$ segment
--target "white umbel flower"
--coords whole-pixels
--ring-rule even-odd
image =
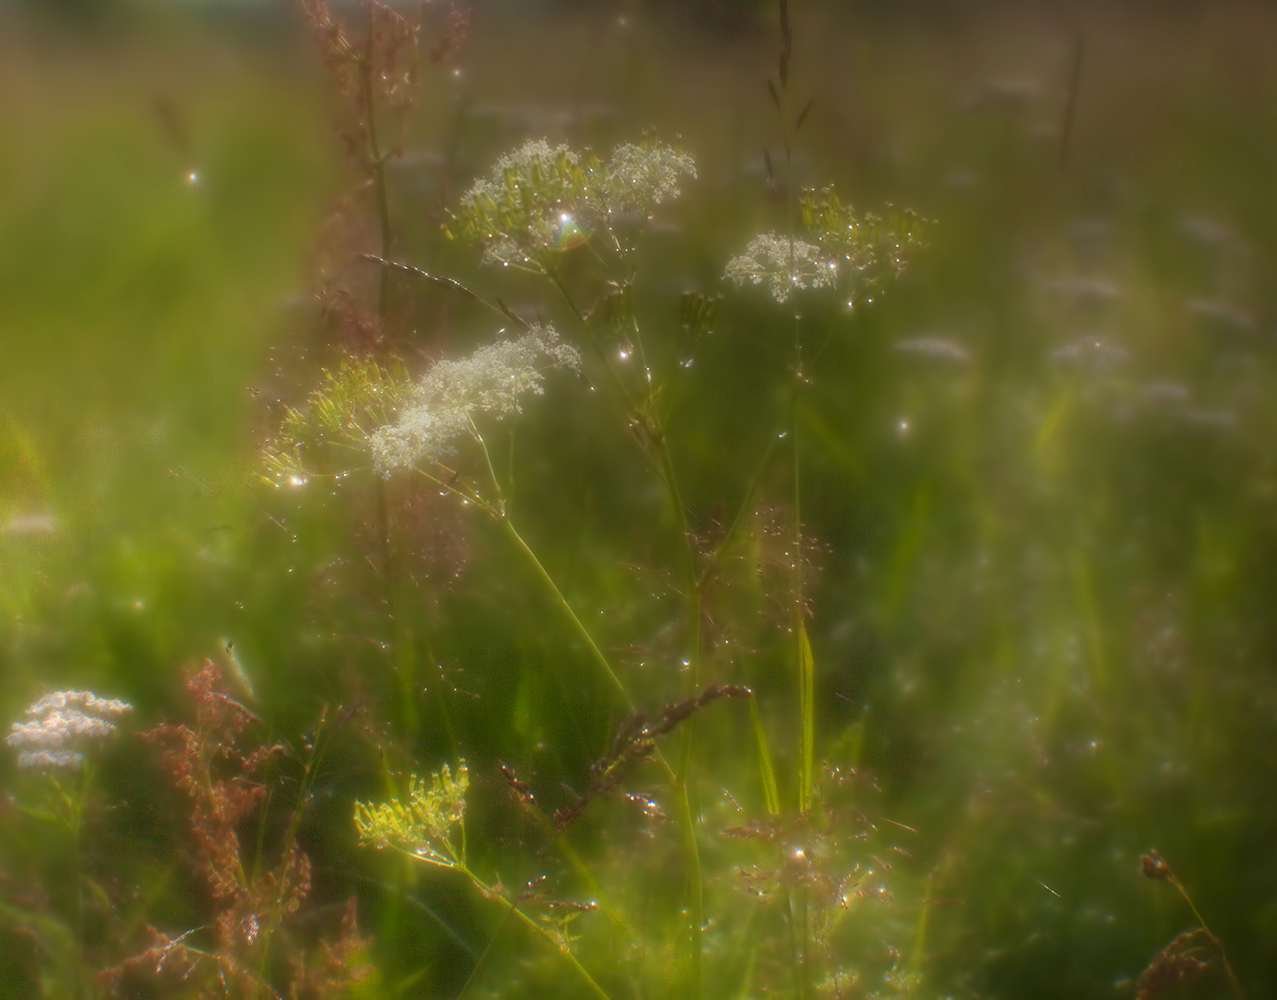
[[[75,748],[88,742],[105,740],[117,729],[111,719],[119,717],[132,709],[131,705],[118,700],[102,698],[88,691],[69,690],[51,693],[36,701],[25,712],[26,720],[12,723],[6,742],[19,751],[18,763],[20,767],[37,769],[74,767],[83,760],[83,753]]]
[[[614,150],[608,163],[604,186],[609,209],[646,216],[655,206],[680,196],[679,181],[682,176],[697,177],[695,162],[691,156],[664,145],[654,144],[645,148],[624,142]]]
[[[815,245],[799,240],[794,240],[775,234],[765,234],[754,238],[743,255],[732,259],[727,265],[725,276],[739,285],[768,283],[771,294],[779,302],[785,302],[792,291],[809,288],[833,287],[838,277],[838,263]]]
[[[520,337],[481,347],[467,358],[436,362],[415,387],[409,404],[402,412],[397,423],[379,428],[370,438],[375,471],[382,476],[423,463],[432,464],[455,451],[456,440],[474,436],[473,419],[482,413],[500,418],[520,412],[522,397],[543,394],[544,371],[553,368],[580,369],[581,359],[575,348],[561,342],[553,328],[536,326]]]
[[[566,250],[621,221],[646,220],[657,206],[678,196],[680,179],[697,176],[694,159],[671,147],[646,139],[642,145],[624,143],[615,148],[607,164],[588,151],[577,154],[564,145],[551,146],[546,140],[533,140],[500,158],[488,177],[477,180],[462,198],[454,219],[457,236],[483,246],[487,262],[535,269],[546,267],[547,255]]]

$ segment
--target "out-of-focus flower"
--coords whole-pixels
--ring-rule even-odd
[[[67,690],[47,694],[26,709],[26,721],[15,721],[5,742],[19,751],[18,765],[25,768],[61,768],[78,766],[84,755],[78,747],[108,738],[117,727],[110,719],[120,717],[133,707],[122,701],[102,698],[88,691]]]
[[[277,487],[287,484],[300,488],[317,475],[345,476],[349,471],[351,456],[366,452],[372,432],[390,421],[410,396],[412,389],[411,374],[403,363],[393,358],[381,363],[371,359],[346,358],[337,369],[323,371],[323,383],[313,391],[302,408],[287,407],[280,432],[265,448],[266,481]]]
[[[969,350],[960,343],[946,338],[934,336],[922,336],[899,340],[893,346],[894,350],[899,353],[937,362],[965,365],[972,359]]]
[[[776,234],[763,234],[753,240],[742,255],[732,259],[728,264],[725,276],[738,284],[751,283],[757,285],[767,282],[772,296],[779,302],[785,302],[792,290],[811,288],[834,287],[838,275],[837,262],[823,254],[818,246],[799,240],[791,240]]]
[[[730,260],[724,275],[738,284],[767,282],[772,296],[783,303],[793,290],[812,288],[840,288],[847,294],[849,306],[857,296],[878,284],[885,276],[898,277],[906,267],[909,252],[922,244],[926,223],[912,211],[889,208],[883,217],[875,214],[857,215],[850,205],[844,204],[831,186],[819,191],[804,191],[800,203],[802,232],[810,241],[773,234],[757,236],[742,255]]]
[[[603,189],[608,211],[647,216],[655,206],[679,196],[679,181],[685,175],[695,179],[697,174],[694,160],[691,156],[660,144],[638,146],[624,142],[613,151],[603,182]]]
[[[457,439],[475,435],[473,419],[476,414],[488,414],[500,418],[520,412],[522,396],[543,394],[544,370],[551,368],[580,369],[581,359],[578,350],[561,342],[553,328],[536,326],[520,337],[481,347],[466,359],[438,361],[417,383],[397,422],[378,429],[370,438],[375,470],[384,477],[399,469],[407,469],[423,461],[432,464],[453,451]]]
[[[565,145],[551,146],[546,140],[533,140],[499,158],[488,177],[477,180],[463,197],[447,233],[484,247],[486,261],[508,265],[546,267],[547,255],[567,248],[625,219],[646,219],[656,206],[679,195],[679,182],[683,176],[696,177],[695,163],[691,156],[654,141],[619,145],[606,163],[590,152],[577,154]]]

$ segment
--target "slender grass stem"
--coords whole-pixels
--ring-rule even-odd
[[[603,1000],[610,1000],[609,996],[573,954],[562,939],[556,937],[520,909],[518,899],[506,901],[509,908],[493,939],[501,932],[510,916],[516,917],[527,927],[549,943],[573,968],[595,996]],[[491,899],[500,898],[500,894],[492,887],[463,864],[449,865],[467,877],[483,895]],[[479,960],[476,971],[482,964],[492,946],[491,941]],[[414,857],[409,851],[399,850],[408,857]],[[470,982],[469,978],[462,991],[463,995]]]
[[[388,257],[391,249],[392,232],[386,178],[385,161],[378,139],[375,102],[375,5],[368,4],[367,38],[361,64],[364,113],[368,148],[367,152],[372,172],[380,232],[382,258]],[[378,315],[384,319],[386,312],[389,287],[389,271],[383,268],[379,276]]]
[[[499,923],[457,995],[456,1000],[463,1000],[472,985],[477,982],[479,976],[499,939],[516,912],[516,904],[511,902],[509,908]]]
[[[696,824],[692,812],[686,784],[679,781],[677,798],[682,829],[685,855],[688,863],[688,913],[690,970],[688,995],[695,1000],[699,1000],[702,994],[703,970],[703,937],[704,915],[703,880],[696,837]]]
[[[689,888],[688,912],[690,949],[690,995],[693,1000],[700,1000],[702,988],[702,930],[704,922],[703,897],[703,880],[696,837],[696,826],[685,779],[681,780],[658,749],[652,758],[665,773],[675,788]],[[508,516],[502,515],[498,518],[504,531],[532,564],[563,610],[588,648],[593,658],[610,681],[629,712],[633,712],[635,707],[633,700],[588,630],[575,612],[535,553],[515,528]]]
[[[671,501],[686,557],[689,586],[690,682],[694,685],[699,682],[699,669],[701,581],[697,571],[695,554],[674,468],[662,428],[650,412],[651,407],[641,409],[618,375],[590,330],[586,319],[557,273],[550,269],[543,269],[545,276],[561,295],[580,324],[615,387],[628,408],[632,424],[642,429],[645,443],[655,446],[657,471]],[[702,993],[703,909],[703,879],[696,836],[696,823],[688,783],[692,762],[693,739],[690,725],[683,736],[677,769],[672,769],[658,748],[652,758],[665,772],[675,788],[681,827],[684,858],[687,866],[690,978],[688,994],[694,1000],[700,1000]],[[532,562],[574,624],[596,660],[616,687],[629,711],[634,711],[634,703],[594,640],[534,553],[514,528],[507,517],[502,517],[503,526]],[[648,400],[650,404],[652,391],[649,383]]]
[[[284,840],[285,854],[280,863],[281,872],[275,897],[272,901],[269,918],[261,936],[263,943],[258,968],[258,979],[265,981],[269,963],[270,947],[277,929],[283,917],[283,895],[287,888],[287,867],[297,848],[296,838],[303,810],[309,798],[317,770],[332,739],[331,727],[326,732],[327,707],[325,706],[320,718],[303,777],[299,788],[297,800],[292,810]]]
[[[1244,1000],[1244,992],[1219,938],[1209,927],[1187,890],[1176,875],[1172,875],[1169,879],[1186,903],[1200,925],[1217,945],[1220,959],[1234,995],[1240,1000]]]
[[[633,397],[618,374],[590,329],[588,321],[557,274],[549,269],[541,271],[554,288],[559,292],[583,330],[593,350],[607,373],[612,384],[624,400],[632,416],[639,414],[640,410]]]
[[[500,513],[498,520],[507,535],[535,568],[540,578],[547,586],[585,644],[592,657],[616,690],[628,711],[633,711],[635,706],[628,692],[587,628],[577,615],[545,567],[514,526],[508,516]]]

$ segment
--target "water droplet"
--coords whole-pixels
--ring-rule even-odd
[[[198,172],[192,171],[187,174],[185,179],[188,186],[193,186],[199,183],[200,178]]]

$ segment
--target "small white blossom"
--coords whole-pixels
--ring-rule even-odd
[[[546,140],[533,140],[499,159],[488,176],[477,180],[462,198],[454,219],[459,236],[483,246],[487,262],[524,267],[544,266],[543,255],[568,248],[596,232],[610,229],[620,218],[647,218],[656,206],[677,196],[682,176],[697,176],[693,158],[659,143],[645,141],[643,145],[619,144],[606,164],[588,151],[577,154],[564,145],[551,146]]]
[[[388,476],[396,469],[407,469],[425,460],[429,465],[454,452],[457,439],[475,435],[472,423],[475,414],[487,414],[501,418],[521,411],[521,396],[543,394],[544,371],[549,368],[580,369],[581,359],[575,348],[561,342],[553,328],[536,326],[520,337],[481,347],[466,359],[438,361],[414,388],[409,404],[402,412],[397,423],[380,428],[370,437],[374,466],[379,475]]]
[[[74,767],[83,760],[83,753],[72,747],[91,741],[105,740],[117,728],[110,718],[116,718],[131,710],[132,706],[122,701],[102,698],[90,692],[70,690],[51,693],[43,697],[30,706],[25,713],[27,721],[13,722],[6,743],[19,750],[19,766],[27,768]]]
[[[645,148],[624,142],[615,149],[607,166],[607,174],[604,184],[604,192],[610,208],[616,211],[646,215],[657,205],[680,196],[678,183],[683,174],[695,179],[697,175],[693,157],[663,145],[655,144]]]
[[[800,240],[792,240],[776,234],[765,234],[753,239],[744,254],[732,259],[727,265],[725,276],[738,284],[752,283],[757,285],[767,281],[772,295],[779,302],[785,302],[792,290],[811,288],[834,287],[838,276],[837,262],[814,245]]]
[[[566,223],[571,223],[585,175],[578,168],[580,158],[565,145],[551,146],[543,139],[527,141],[522,147],[499,157],[488,178],[479,178],[462,198],[462,213],[471,215],[473,225],[481,231],[485,242],[485,260],[496,263],[522,263],[533,248],[556,244]]]

